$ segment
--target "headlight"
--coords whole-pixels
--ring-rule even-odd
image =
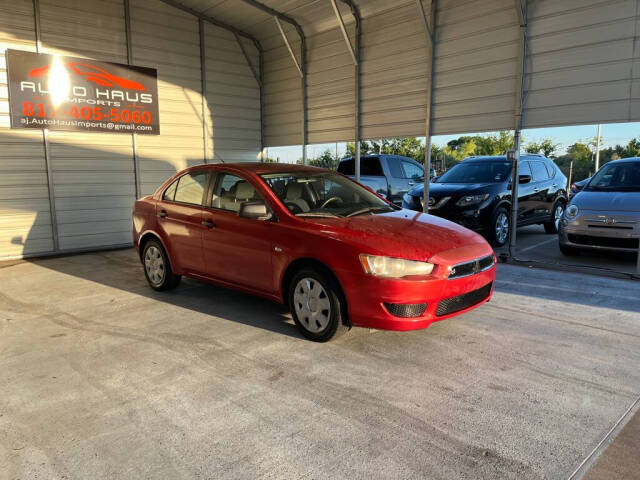
[[[462,207],[477,204],[484,201],[488,199],[490,195],[488,194],[484,194],[480,195],[473,195],[465,196],[459,199],[456,203],[456,205]]]
[[[577,206],[575,205],[570,205],[566,210],[565,214],[568,219],[574,219],[578,214],[579,210]]]
[[[360,254],[360,260],[364,270],[368,274],[381,277],[398,278],[414,275],[428,275],[433,271],[434,265],[427,262],[414,261],[396,258],[370,255]]]

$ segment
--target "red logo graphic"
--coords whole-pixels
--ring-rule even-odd
[[[76,74],[83,77],[87,80],[102,86],[113,87],[119,87],[132,90],[146,91],[146,88],[141,84],[135,81],[114,75],[101,68],[97,67],[93,65],[74,61],[66,64]],[[51,66],[46,64],[46,66],[30,70],[29,77],[42,77],[49,74]]]

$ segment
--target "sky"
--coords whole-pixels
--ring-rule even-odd
[[[567,147],[579,141],[589,140],[597,136],[597,125],[582,125],[575,126],[533,129],[523,130],[523,137],[524,143],[535,142],[548,138],[559,145],[557,155],[565,152]],[[640,123],[621,123],[617,124],[603,124],[601,131],[602,149],[617,144],[626,145],[632,138],[640,137]],[[295,163],[302,155],[301,146],[290,146],[286,147],[271,147],[267,149],[269,158],[279,158],[281,162]],[[317,157],[328,148],[333,152],[337,150],[339,155],[344,155],[346,148],[345,142],[327,144],[311,145],[307,146],[307,154],[309,158]],[[434,136],[432,142],[439,146],[444,146],[449,141],[464,135],[474,135],[478,133]]]

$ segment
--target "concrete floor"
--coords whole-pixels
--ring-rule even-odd
[[[157,293],[148,288],[132,249],[23,262],[0,269],[0,478],[90,479],[265,478],[567,478],[640,394],[640,282],[500,265],[493,301],[464,316],[438,323],[426,330],[406,333],[354,330],[332,343],[318,345],[301,338],[282,306],[194,281],[185,281],[175,292]]]

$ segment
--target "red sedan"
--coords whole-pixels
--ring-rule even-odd
[[[481,236],[450,221],[397,207],[350,179],[329,170],[285,164],[239,163],[196,166],[179,172],[161,186],[155,193],[136,202],[133,214],[134,243],[139,252],[149,285],[158,291],[176,287],[184,275],[266,297],[289,305],[295,322],[306,337],[316,341],[328,341],[338,332],[354,326],[393,330],[410,330],[428,327],[431,323],[463,313],[489,300],[492,294],[496,260],[491,248]]]

